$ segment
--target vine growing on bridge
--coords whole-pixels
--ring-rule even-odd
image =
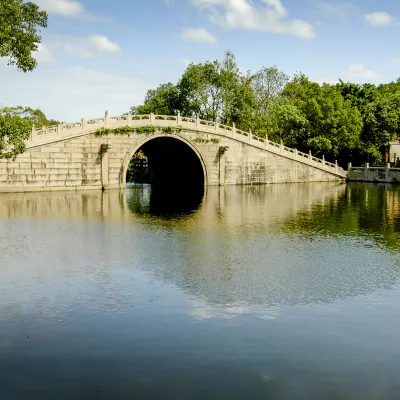
[[[175,127],[167,126],[160,126],[146,125],[141,127],[134,127],[126,126],[112,129],[108,128],[102,128],[96,131],[95,134],[97,136],[105,136],[111,134],[120,134],[129,135],[134,133],[141,134],[152,134],[160,132],[166,134],[176,134],[182,131],[182,126]]]
[[[195,143],[199,143],[206,144],[210,142],[214,144],[216,144],[220,142],[220,139],[216,138],[211,138],[211,139],[199,137],[197,137],[193,140]]]

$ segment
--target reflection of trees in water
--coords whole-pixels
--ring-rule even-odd
[[[164,218],[149,219],[147,224],[174,231],[179,240],[168,244],[168,255],[150,269],[167,281],[171,281],[183,290],[204,300],[201,306],[207,316],[217,304],[231,314],[261,310],[274,305],[294,305],[334,301],[358,295],[368,295],[379,289],[392,287],[398,281],[400,269],[396,256],[379,248],[381,242],[394,249],[392,240],[399,230],[398,220],[393,224],[388,217],[388,193],[399,193],[375,186],[353,185],[339,187],[319,185],[275,185],[255,188],[247,187],[237,187],[209,189],[206,200],[198,211],[191,216],[191,223],[187,225],[187,218],[166,222]]]
[[[358,184],[345,185],[308,184],[207,188],[207,194],[187,191],[187,187],[152,188],[144,185],[123,191],[76,193],[18,194],[2,196],[0,212],[5,217],[17,217],[40,219],[68,220],[79,227],[81,219],[84,226],[99,226],[96,221],[102,219],[101,236],[81,236],[74,246],[82,251],[66,255],[77,259],[67,265],[78,265],[80,257],[88,252],[102,262],[109,257],[121,257],[118,263],[106,270],[119,267],[134,254],[136,264],[161,281],[170,282],[200,300],[198,314],[211,314],[211,310],[229,310],[230,314],[266,309],[274,305],[291,305],[333,301],[361,294],[367,295],[378,289],[391,287],[398,281],[399,271],[398,256],[386,249],[397,250],[400,227],[399,187]],[[67,229],[52,236],[50,226],[46,223],[46,235],[57,238],[57,243],[71,243],[70,233]],[[49,248],[55,247],[47,237]],[[111,231],[114,240],[108,240]]]
[[[347,185],[346,192],[341,195],[337,201],[332,201],[324,205],[316,205],[310,210],[304,210],[298,213],[296,218],[287,220],[283,225],[285,232],[299,232],[303,234],[336,235],[359,238],[363,237],[389,249],[394,250],[400,250],[400,186],[376,184],[351,183]]]

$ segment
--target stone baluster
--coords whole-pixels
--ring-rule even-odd
[[[199,128],[200,126],[200,119],[197,115],[196,117],[196,128]]]
[[[368,180],[369,170],[369,163],[365,163],[364,170],[364,179]]]
[[[312,161],[312,153],[310,149],[309,151],[309,161],[310,165]]]
[[[390,163],[386,163],[385,168],[385,181],[388,182],[389,182],[390,170]]]
[[[155,123],[155,117],[154,113],[151,113],[150,116],[150,125],[154,125]]]
[[[85,119],[82,118],[81,121],[81,129],[83,132],[86,128],[86,123]]]
[[[177,112],[177,126],[179,127],[181,125],[182,121],[181,114],[179,110]]]
[[[236,125],[233,121],[232,128],[232,135],[233,137],[236,133]]]
[[[338,162],[339,161],[335,160],[335,172],[338,173]]]
[[[322,165],[325,165],[325,157],[326,156],[322,155]]]
[[[251,141],[252,140],[252,136],[254,135],[252,135],[252,131],[253,130],[249,129],[248,140]]]
[[[299,157],[298,156],[298,151],[295,147],[294,152],[295,158]]]
[[[268,147],[269,143],[268,135],[266,133],[265,140],[265,147]]]
[[[105,113],[104,123],[104,127],[107,128],[109,128],[109,118],[108,109]]]
[[[219,125],[217,121],[215,119],[214,124],[214,129],[216,133],[218,130],[218,125]]]
[[[280,152],[283,153],[284,151],[284,145],[282,139],[280,142]]]
[[[126,120],[127,126],[132,126],[132,115],[133,114],[129,113],[127,115],[127,122]]]

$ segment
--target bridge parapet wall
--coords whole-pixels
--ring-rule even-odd
[[[349,163],[348,170],[348,179],[351,181],[370,182],[393,183],[400,183],[400,168],[392,168],[389,163],[384,167],[375,167],[371,166],[367,163],[362,167],[353,167],[351,163]]]

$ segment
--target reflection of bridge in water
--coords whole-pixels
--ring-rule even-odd
[[[246,187],[210,188],[185,208],[181,202],[173,211],[173,202],[165,203],[165,191],[160,197],[147,186],[120,191],[97,192],[8,194],[0,197],[0,217],[26,220],[49,219],[67,223],[77,230],[85,220],[85,231],[94,226],[101,230],[102,250],[105,254],[118,254],[122,249],[131,248],[135,256],[135,269],[142,265],[146,272],[171,283],[203,300],[202,307],[207,309],[207,304],[219,304],[235,313],[242,308],[258,310],[275,305],[291,305],[318,302],[329,302],[391,286],[398,280],[400,272],[395,252],[387,251],[400,249],[393,240],[400,233],[400,222],[397,216],[392,224],[387,215],[394,215],[387,202],[400,197],[399,191],[388,186],[380,187],[371,185],[295,184]],[[111,281],[113,272],[121,267],[112,263],[103,271]],[[87,250],[96,251],[92,238]],[[155,251],[150,263],[148,258],[151,247]],[[111,230],[113,240],[106,239]],[[82,247],[88,238],[82,237]]]

